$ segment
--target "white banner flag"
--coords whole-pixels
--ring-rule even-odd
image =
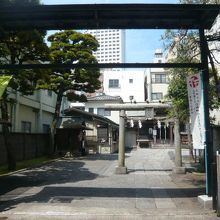
[[[196,149],[204,149],[205,145],[205,131],[204,110],[204,105],[202,79],[201,75],[200,73],[192,76],[187,77],[187,86],[188,92],[189,106],[191,121],[192,134],[193,144],[193,148]]]

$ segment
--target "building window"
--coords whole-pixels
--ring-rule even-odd
[[[162,53],[156,53],[155,56],[157,58],[162,58]]]
[[[104,116],[104,110],[106,109],[102,108],[97,108],[97,114],[100,115]]]
[[[103,116],[111,116],[111,111],[110,110],[106,110],[103,108],[97,108],[97,114]]]
[[[43,133],[50,133],[50,125],[48,124],[43,124]]]
[[[104,112],[104,116],[111,116],[111,111],[109,110],[105,110]]]
[[[166,75],[167,74],[154,74],[156,75],[152,76],[152,83],[168,83],[168,81]]]
[[[131,83],[133,83],[133,79],[129,79],[129,83],[133,84]]]
[[[89,108],[88,111],[89,109],[89,113],[94,113],[94,108]]]
[[[119,80],[117,79],[109,79],[109,88],[119,88]]]
[[[152,93],[152,100],[159,100],[163,99],[163,93]]]
[[[21,131],[27,133],[31,133],[31,122],[25,121],[21,121]]]

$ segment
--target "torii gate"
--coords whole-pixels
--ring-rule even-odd
[[[107,109],[115,111],[119,111],[119,148],[118,161],[118,165],[115,170],[115,173],[118,174],[126,174],[127,172],[127,168],[125,164],[125,120],[126,116],[125,111],[128,110],[144,110],[148,108],[169,108],[172,106],[169,104],[160,104],[154,103],[156,104],[150,103],[152,104],[144,103],[145,104],[139,103],[133,104],[129,104],[125,103],[127,104],[105,104],[105,109]]]
[[[117,28],[124,29],[198,29],[200,37],[201,59],[200,63],[137,63],[130,63],[90,64],[33,64],[11,65],[0,65],[0,69],[15,69],[58,68],[91,68],[93,67],[104,68],[182,68],[187,67],[199,69],[203,74],[203,79],[205,114],[205,132],[206,140],[205,144],[206,160],[206,193],[210,196],[212,195],[211,176],[211,167],[213,154],[211,141],[209,137],[210,130],[208,102],[208,90],[209,78],[207,52],[207,44],[204,33],[204,29],[210,29],[213,23],[220,11],[220,5],[186,4],[101,4],[61,5],[20,6],[6,5],[2,4],[0,8],[0,30],[23,30],[38,29],[42,30],[81,29],[104,29],[108,28],[113,29]]]

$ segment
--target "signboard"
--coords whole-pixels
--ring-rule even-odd
[[[196,149],[204,149],[205,143],[205,130],[204,109],[204,103],[203,94],[202,81],[202,77],[200,73],[187,77],[187,87],[188,91],[189,107],[191,120],[192,128],[193,148]]]
[[[144,110],[134,110],[136,111],[132,110],[126,111],[127,116],[130,117],[143,117],[150,118],[154,118],[154,109],[151,107],[149,107]]]
[[[0,98],[1,98],[4,92],[7,87],[10,80],[11,80],[12,76],[2,75],[4,76],[0,76]]]
[[[141,117],[141,116],[145,117],[145,110],[139,110],[133,111],[135,110],[132,111],[128,110],[130,111],[126,111],[127,116],[132,117],[133,116],[134,117],[136,116],[139,117],[137,116]]]

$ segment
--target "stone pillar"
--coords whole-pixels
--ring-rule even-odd
[[[175,164],[177,167],[181,167],[182,165],[181,150],[181,143],[179,129],[179,120],[177,119],[175,119],[175,128],[174,126],[175,132]]]
[[[177,174],[184,174],[186,172],[185,167],[182,167],[182,161],[181,144],[179,128],[179,119],[176,118],[175,120],[174,131],[175,147],[175,167],[173,168],[173,172]]]
[[[118,165],[115,170],[115,173],[118,174],[125,174],[127,173],[127,169],[125,165],[125,110],[120,110],[120,114],[119,127],[119,142],[118,159]]]

